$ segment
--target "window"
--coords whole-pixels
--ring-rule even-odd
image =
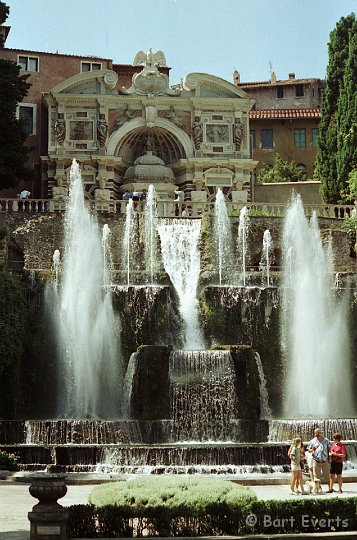
[[[83,72],[87,72],[91,71],[100,70],[102,69],[102,64],[100,63],[85,62],[81,62],[81,71]]]
[[[22,70],[27,71],[34,72],[38,72],[38,66],[39,62],[37,57],[23,56],[18,56],[18,64],[21,68]]]
[[[295,129],[294,132],[294,146],[297,147],[306,147],[306,130],[304,129]]]
[[[317,147],[318,143],[318,137],[319,129],[317,128],[312,128],[312,145],[313,147]]]
[[[302,84],[298,84],[296,85],[295,86],[295,97],[303,97],[304,95],[304,85]]]
[[[19,105],[17,112],[17,117],[22,123],[25,132],[27,136],[36,134],[36,105],[27,104],[25,105]]]
[[[273,130],[271,129],[264,129],[266,130],[261,130],[261,148],[266,149],[272,149],[273,147]]]
[[[277,99],[283,99],[285,97],[284,92],[284,87],[282,86],[278,86],[276,89],[276,95]]]
[[[250,139],[251,149],[256,148],[256,134],[255,130],[250,130]]]

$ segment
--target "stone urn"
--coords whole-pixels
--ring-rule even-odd
[[[66,474],[58,474],[38,473],[32,477],[31,484],[29,488],[29,492],[33,497],[38,499],[40,502],[33,507],[33,512],[39,511],[39,512],[51,510],[56,510],[63,507],[56,501],[63,497],[67,492],[67,487],[65,483]]]

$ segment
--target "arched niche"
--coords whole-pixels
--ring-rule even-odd
[[[112,155],[120,156],[125,163],[132,164],[137,157],[144,154],[147,149],[147,142],[149,137],[153,152],[157,155],[167,164],[171,164],[176,162],[180,159],[185,159],[194,155],[193,146],[191,141],[187,134],[181,129],[177,127],[166,119],[156,118],[151,127],[147,126],[144,118],[137,118],[126,123],[118,130],[112,133],[108,141],[107,154]]]

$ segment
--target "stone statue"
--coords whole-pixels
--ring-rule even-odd
[[[99,143],[100,147],[104,147],[106,143],[107,136],[108,130],[108,125],[106,121],[105,116],[104,114],[100,114],[99,119],[97,123],[97,136]]]
[[[198,120],[201,120],[197,117],[195,117],[195,120],[192,125],[192,134],[196,150],[200,149],[201,144],[203,140],[203,132],[202,123]]]
[[[184,126],[180,118],[177,116],[175,111],[173,107],[171,106],[169,110],[165,113],[166,118],[176,125],[178,127],[181,129],[184,129]]]
[[[240,151],[242,145],[243,135],[243,126],[242,122],[238,119],[237,118],[233,127],[233,141],[235,145],[236,151]]]
[[[57,145],[59,146],[63,146],[66,134],[66,127],[63,113],[59,113],[57,119],[55,123],[55,130]]]
[[[59,201],[63,201],[67,198],[68,194],[68,189],[66,176],[58,174],[53,178],[57,181],[57,185],[52,187],[52,195],[53,199]]]
[[[133,63],[134,66],[144,64],[148,66],[152,67],[156,65],[166,66],[166,59],[164,54],[160,49],[155,53],[152,52],[152,48],[149,48],[147,53],[141,50],[136,53]]]
[[[113,131],[114,131],[120,128],[122,125],[128,121],[129,121],[135,117],[135,113],[134,112],[130,112],[129,108],[127,107],[121,114],[116,121],[114,126]]]

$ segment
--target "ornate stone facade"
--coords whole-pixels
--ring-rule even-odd
[[[103,203],[120,198],[127,180],[127,172],[137,159],[147,154],[149,141],[150,149],[172,172],[172,186],[178,186],[185,191],[185,198],[198,202],[212,199],[220,186],[229,200],[244,200],[247,196],[234,194],[250,182],[250,175],[256,164],[250,157],[249,140],[249,113],[254,103],[243,90],[225,80],[208,74],[192,73],[186,76],[181,85],[170,88],[168,75],[159,71],[158,66],[166,66],[166,59],[161,50],[154,54],[150,49],[147,54],[141,51],[135,56],[134,65],[143,65],[142,70],[133,75],[130,87],[119,86],[117,73],[109,69],[86,72],[66,79],[43,96],[48,110],[48,153],[42,159],[47,171],[49,191],[56,198],[63,198],[70,165],[73,157],[80,162],[87,197]],[[164,189],[166,194],[175,191]]]

